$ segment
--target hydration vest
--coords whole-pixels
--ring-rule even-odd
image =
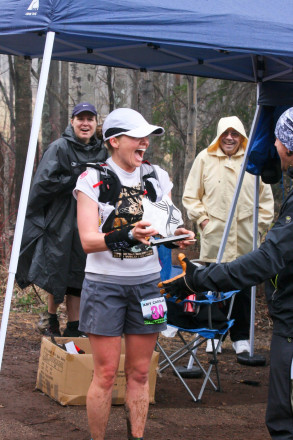
[[[86,166],[97,169],[97,182],[93,187],[99,187],[100,191],[99,198],[98,197],[99,202],[106,204],[107,203],[114,207],[113,211],[109,216],[103,226],[102,231],[106,233],[115,229],[120,229],[135,223],[141,219],[141,213],[137,215],[120,216],[117,212],[117,208],[122,199],[120,198],[122,187],[120,180],[117,175],[107,163],[87,163]],[[143,196],[147,197],[150,201],[155,202],[157,198],[156,191],[152,183],[151,179],[154,179],[159,182],[158,176],[154,166],[147,161],[144,160],[140,168],[140,190],[134,190],[133,193],[128,195],[127,198],[143,197]]]

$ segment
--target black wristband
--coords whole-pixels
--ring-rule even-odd
[[[133,227],[129,226],[120,230],[115,230],[108,233],[104,236],[105,243],[108,248],[112,251],[116,251],[122,249],[128,249],[132,246],[139,243],[139,241],[130,237],[133,234],[129,234]]]

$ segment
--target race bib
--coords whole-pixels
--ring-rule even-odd
[[[149,300],[145,300],[141,301],[142,315],[143,313],[144,322],[146,325],[153,324],[159,324],[163,323],[167,321],[167,308],[166,304],[165,299],[164,297],[158,297]]]

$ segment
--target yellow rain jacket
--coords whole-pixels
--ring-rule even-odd
[[[230,209],[240,169],[244,156],[244,149],[241,145],[237,153],[229,157],[219,148],[214,149],[209,147],[198,154],[189,173],[183,196],[183,204],[187,211],[189,218],[196,224],[200,235],[201,243],[200,260],[208,262],[215,262]],[[226,246],[221,262],[228,262],[251,251],[253,242],[253,217],[254,195],[255,176],[246,172],[244,178]],[[271,187],[260,180],[258,230],[260,234],[266,231],[273,219],[274,209],[274,202]],[[200,228],[200,223],[206,219],[210,219],[204,230]]]

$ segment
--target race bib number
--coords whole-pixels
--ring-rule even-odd
[[[166,304],[165,299],[164,297],[158,297],[149,300],[145,300],[141,301],[142,315],[143,313],[144,322],[146,325],[153,324],[159,324],[163,323],[167,321],[167,308]]]

